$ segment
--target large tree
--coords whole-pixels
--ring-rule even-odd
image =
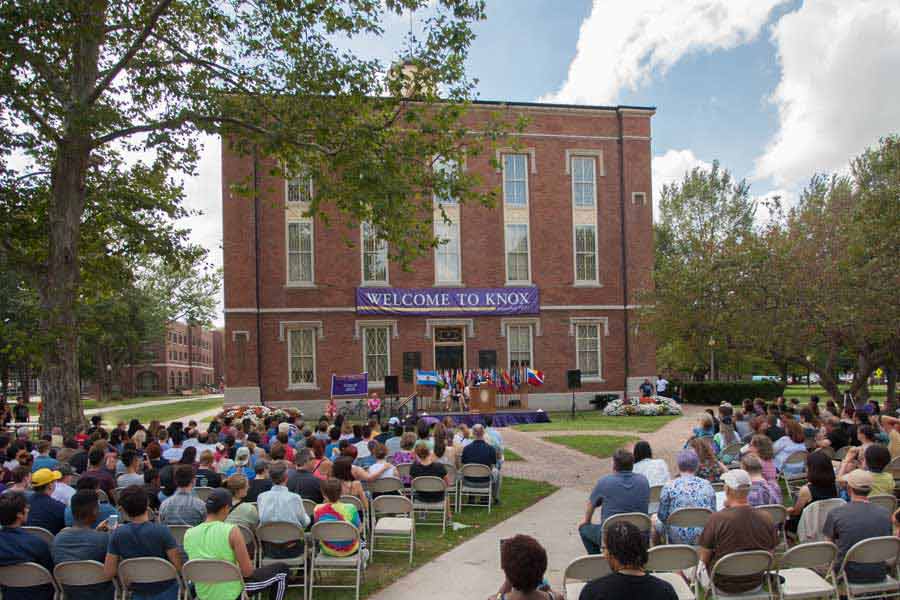
[[[5,236],[8,252],[30,267],[37,279],[41,307],[43,420],[71,432],[82,418],[78,384],[78,305],[86,270],[81,254],[94,241],[81,230],[95,218],[100,235],[123,226],[133,235],[125,247],[103,243],[95,247],[122,253],[150,246],[156,254],[182,259],[191,251],[171,222],[183,214],[181,191],[172,177],[194,172],[199,132],[220,133],[249,153],[279,157],[285,171],[306,173],[318,181],[314,214],[323,200],[334,205],[354,222],[370,221],[403,260],[413,257],[434,244],[432,229],[419,217],[433,190],[452,190],[463,200],[483,200],[470,177],[431,168],[435,158],[462,163],[465,153],[478,151],[459,119],[472,89],[463,65],[472,36],[471,23],[484,17],[483,0],[345,0],[282,2],[278,0],[151,0],[124,2],[101,0],[23,0],[0,5],[0,175],[6,212],[18,214],[18,234],[27,229],[41,237],[23,244],[21,238]],[[411,10],[421,10],[420,38],[408,37],[402,50],[417,72],[416,79],[388,76],[387,65],[340,49],[347,39],[380,36],[387,21]],[[131,205],[132,215],[106,210],[110,202]]]

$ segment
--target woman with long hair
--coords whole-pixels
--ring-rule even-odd
[[[774,461],[774,452],[772,440],[766,435],[758,434],[753,436],[749,444],[745,445],[742,449],[742,454],[750,453],[758,458],[762,464],[763,477],[770,482],[777,482],[777,471]]]
[[[314,439],[312,442],[311,449],[316,462],[312,471],[312,474],[319,479],[324,481],[331,475],[332,463],[325,456],[325,444],[323,440],[319,439]]]
[[[225,487],[232,493],[232,506],[231,511],[226,519],[226,522],[245,525],[252,531],[255,531],[259,523],[258,508],[252,503],[246,502],[245,499],[249,491],[249,482],[246,476],[239,472],[234,474],[225,480]]]
[[[787,418],[783,420],[785,431],[785,435],[780,438],[773,444],[774,460],[776,468],[779,472],[785,471],[790,475],[801,473],[803,470],[803,465],[786,465],[786,459],[796,452],[805,452],[807,449],[805,441],[806,439],[802,426],[795,420]]]
[[[633,472],[644,475],[651,486],[659,485],[663,485],[670,480],[670,474],[668,466],[663,459],[653,459],[652,450],[650,444],[643,440],[636,442],[633,449],[634,459]]]
[[[457,448],[452,445],[452,435],[448,435],[447,431],[442,423],[437,423],[433,431],[434,441],[434,446],[433,450],[436,461],[446,465],[451,465],[457,468],[457,463],[459,459]]]
[[[712,445],[708,438],[692,438],[688,443],[689,447],[694,450],[698,457],[699,463],[695,475],[710,482],[717,481],[720,477],[727,469],[717,458],[713,450]]]
[[[796,532],[804,508],[813,502],[820,500],[839,497],[836,485],[836,478],[831,459],[824,452],[814,452],[807,455],[806,462],[807,483],[800,488],[797,494],[797,498],[794,503],[788,510],[789,519],[787,523],[787,531]]]
[[[368,511],[368,500],[360,482],[355,479],[353,472],[353,459],[348,456],[342,456],[335,460],[332,466],[332,476],[341,482],[341,496],[353,496],[359,499],[364,509]]]

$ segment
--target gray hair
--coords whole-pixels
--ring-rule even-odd
[[[474,436],[479,439],[483,438],[485,433],[485,429],[483,425],[479,423],[473,426],[472,431]]]
[[[677,456],[677,465],[680,472],[686,472],[695,473],[699,465],[699,458],[695,451],[691,449],[682,449]]]
[[[312,451],[308,448],[301,448],[296,450],[294,461],[296,465],[301,465],[305,464],[311,460],[313,455]]]

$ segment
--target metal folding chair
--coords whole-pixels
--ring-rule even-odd
[[[846,594],[848,600],[900,597],[900,583],[896,577],[896,568],[897,559],[900,554],[900,538],[889,536],[883,536],[863,540],[855,544],[847,551],[839,571],[838,580]],[[869,564],[878,563],[894,564],[894,566],[883,581],[874,583],[850,583],[846,569],[849,562]],[[894,576],[889,575],[893,569]]]
[[[575,599],[579,598],[581,592],[586,583],[594,579],[610,574],[612,571],[606,558],[601,555],[585,555],[577,558],[571,561],[567,566],[564,572],[563,579],[563,589],[567,598]]]
[[[359,531],[352,524],[338,521],[324,521],[313,524],[311,534],[315,543],[312,552],[311,570],[309,575],[310,597],[316,588],[355,589],[355,599],[359,600],[360,584],[364,560],[360,550],[349,556],[343,557],[331,556],[321,550],[318,542],[332,542],[351,543],[360,541]],[[315,585],[316,574],[323,571],[350,572],[355,573],[355,585],[322,584]]]
[[[658,546],[648,549],[648,561],[645,567],[646,571],[671,584],[680,600],[694,600],[699,597],[699,589],[696,578],[696,568],[699,562],[699,554],[694,547],[687,545],[674,544]],[[694,576],[690,585],[684,581],[680,572],[693,569]]]
[[[445,481],[438,477],[430,476],[416,477],[412,482],[412,494],[413,506],[415,510],[423,515],[423,519],[418,520],[416,524],[427,525],[437,525],[427,521],[428,514],[440,514],[441,520],[442,534],[445,534],[448,520],[448,510],[447,485]],[[437,493],[439,492],[443,494],[442,500],[438,502],[427,502],[420,499],[420,494],[425,493]]]
[[[838,600],[838,591],[834,584],[833,565],[838,552],[837,546],[830,542],[813,542],[795,546],[789,549],[780,560],[776,578],[778,596],[779,600],[802,600],[816,598],[827,598]],[[822,573],[826,573],[826,577],[822,577]]]
[[[378,548],[377,539],[394,540],[409,540],[408,551],[410,565],[413,561],[413,554],[415,543],[415,520],[413,502],[408,498],[398,495],[382,495],[372,500],[371,509],[373,524],[371,535],[371,556],[373,561],[376,552],[395,553],[406,553],[406,550],[386,549]]]

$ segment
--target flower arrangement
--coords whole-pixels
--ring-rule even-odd
[[[637,397],[626,400],[619,399],[607,404],[603,411],[604,416],[650,416],[681,415],[683,412],[679,404],[670,398],[659,396],[653,396],[650,402],[641,403]]]
[[[302,418],[303,414],[300,410],[293,408],[271,408],[260,405],[242,405],[228,407],[222,410],[217,416],[218,419],[231,418],[238,423],[247,417],[255,424],[262,422],[268,417],[272,417],[285,420],[290,417],[298,418]]]

